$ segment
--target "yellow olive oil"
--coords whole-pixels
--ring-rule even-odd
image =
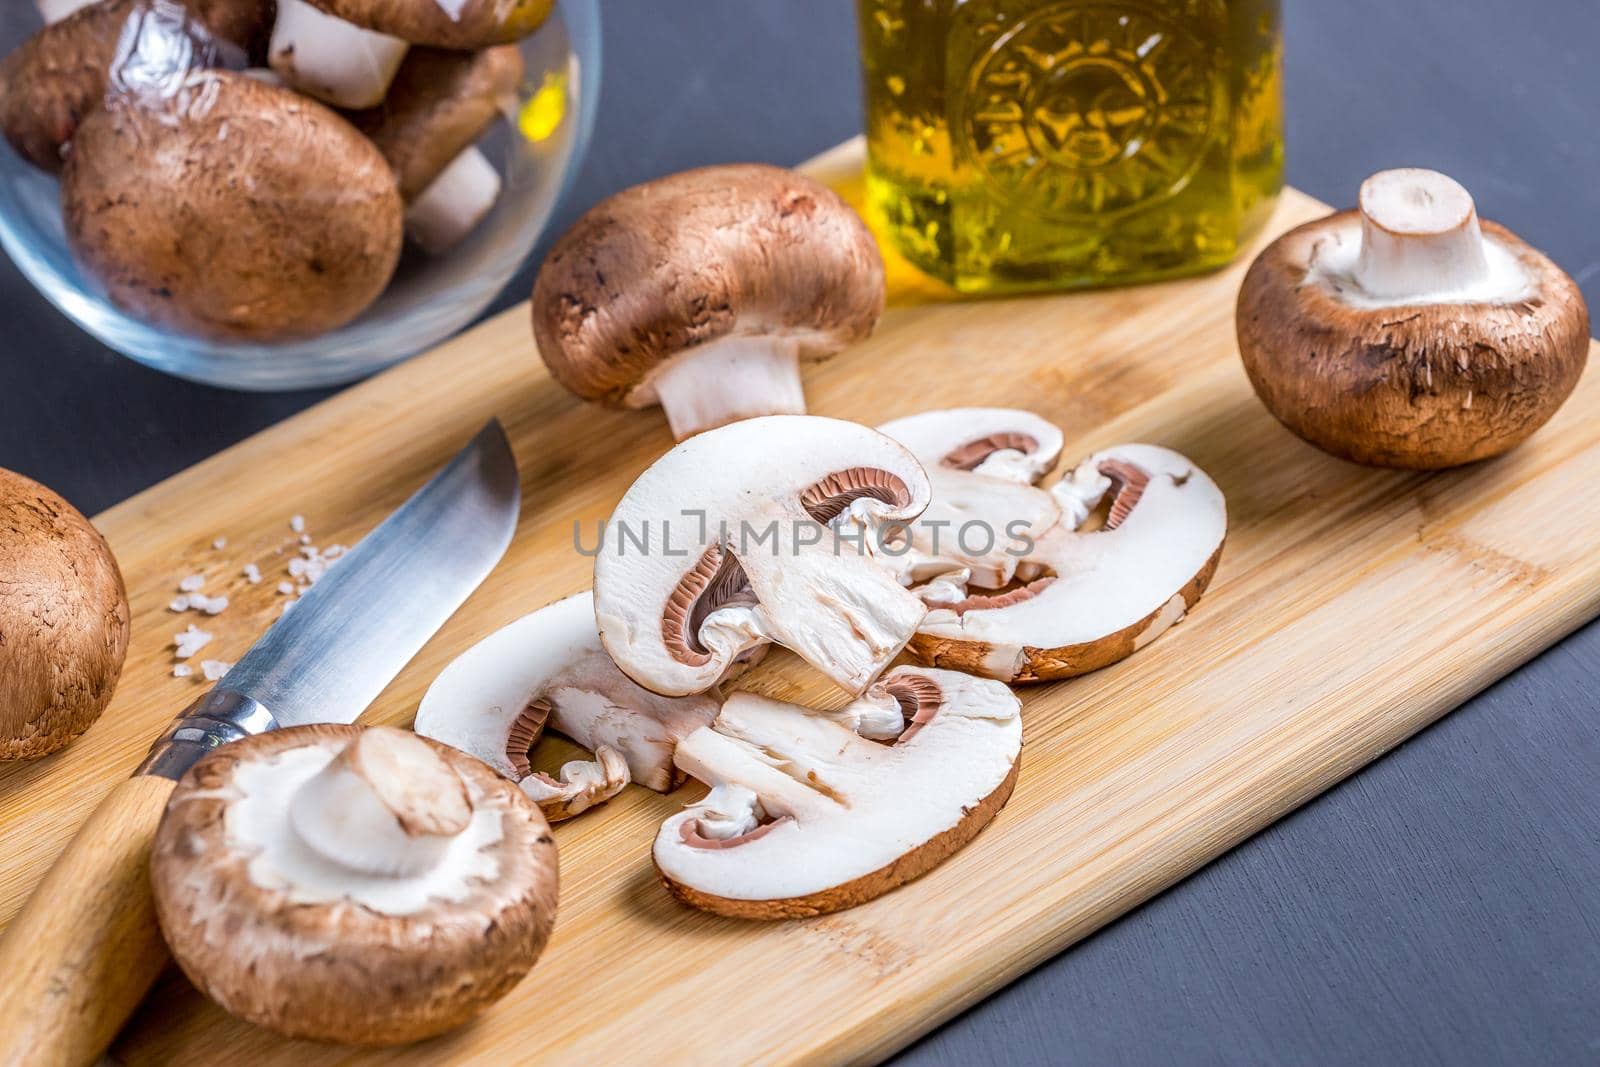
[[[1267,215],[1282,183],[1281,0],[858,0],[869,148],[868,197],[874,225],[915,265],[962,291],[978,293],[1103,286],[1190,274],[1228,263]]]

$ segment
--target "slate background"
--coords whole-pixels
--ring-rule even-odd
[[[1516,1064],[1600,1062],[1600,720],[1594,713],[1600,624],[1585,629],[1368,769],[907,1050],[903,1064],[1042,1063]],[[1290,181],[1324,200],[1347,204],[1365,173],[1397,164],[1429,165],[1457,175],[1476,193],[1482,209],[1554,255],[1600,308],[1600,146],[1593,103],[1600,94],[1600,6],[1589,0],[1291,0],[1286,4]],[[595,144],[560,223],[619,187],[682,167],[739,158],[794,164],[858,131],[861,120],[850,0],[604,0],[606,77]],[[326,394],[234,395],[164,377],[108,352],[56,314],[0,260],[0,464],[45,481],[92,514],[315,402]],[[501,308],[527,295],[531,267],[501,297]],[[13,0],[0,20],[30,17],[21,0]]]

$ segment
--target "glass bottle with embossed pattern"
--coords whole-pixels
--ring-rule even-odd
[[[966,292],[1000,292],[1121,284],[1195,273],[1227,263],[1266,217],[1281,186],[1282,144],[1280,0],[858,0],[867,107],[869,205],[875,224],[916,266]]]

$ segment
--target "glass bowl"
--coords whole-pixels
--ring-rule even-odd
[[[528,101],[516,127],[501,121],[479,147],[500,169],[504,189],[492,212],[466,239],[442,256],[428,256],[408,244],[395,277],[379,300],[350,325],[310,339],[273,344],[214,341],[185,336],[141,322],[112,305],[94,279],[81,272],[68,249],[61,216],[57,178],[33,167],[0,141],[0,243],[25,277],[56,307],[103,343],[133,359],[169,374],[209,384],[247,390],[282,390],[333,385],[357,379],[423,351],[461,329],[486,308],[528,257],[578,170],[594,126],[601,63],[598,0],[562,0],[541,30],[523,41]],[[0,19],[0,55],[17,46],[41,24],[31,4],[14,0]]]

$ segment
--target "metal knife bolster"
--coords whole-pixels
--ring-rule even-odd
[[[219,687],[208,692],[192,703],[163,735],[154,742],[147,757],[135,772],[136,776],[154,776],[176,781],[203,757],[221,745],[252,735],[276,729],[279,725],[269,710],[257,701],[240,693]]]

